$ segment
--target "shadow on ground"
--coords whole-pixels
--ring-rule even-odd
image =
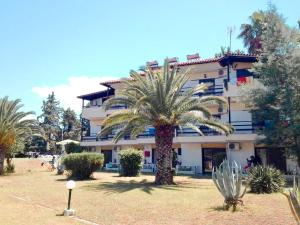
[[[82,187],[82,188],[87,189],[94,191],[103,191],[107,194],[120,193],[122,193],[138,189],[148,194],[153,194],[151,193],[155,190],[161,189],[170,190],[175,190],[180,191],[187,188],[195,188],[195,186],[185,185],[187,184],[181,185],[183,184],[175,185],[162,185],[160,186],[156,185],[152,182],[147,181],[147,179],[144,179],[140,181],[131,180],[129,181],[105,182],[103,182],[99,184],[90,184]]]

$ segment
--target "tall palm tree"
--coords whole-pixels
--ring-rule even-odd
[[[38,128],[36,120],[26,119],[26,117],[33,114],[33,112],[23,112],[19,110],[23,107],[19,99],[15,100],[8,100],[8,96],[0,99],[0,175],[2,175],[4,171],[4,165],[5,155],[12,145],[14,145],[18,139],[29,133],[34,132],[39,132],[39,128]]]
[[[206,90],[207,85],[201,84],[187,91],[183,92],[183,88],[189,79],[183,74],[179,74],[176,67],[170,68],[169,64],[165,60],[163,71],[155,73],[149,68],[146,69],[145,77],[134,71],[131,72],[132,81],[125,81],[125,88],[117,95],[106,101],[106,108],[116,105],[124,104],[129,108],[113,113],[104,120],[104,127],[100,133],[101,137],[110,134],[113,130],[117,130],[114,140],[116,142],[126,135],[130,135],[133,139],[151,126],[155,128],[155,139],[157,154],[157,171],[155,181],[156,184],[173,184],[172,163],[172,150],[173,138],[176,127],[186,127],[191,128],[203,136],[203,132],[198,127],[203,126],[208,127],[223,133],[228,134],[232,131],[231,127],[213,118],[207,104],[215,103],[223,105],[227,104],[224,98],[215,96],[199,97],[198,94]]]
[[[240,29],[241,33],[237,37],[243,39],[244,45],[248,50],[248,53],[253,54],[259,54],[262,48],[262,42],[261,44],[265,17],[265,13],[262,11],[257,11],[259,12],[254,12],[249,18],[251,23],[247,24],[242,24]]]

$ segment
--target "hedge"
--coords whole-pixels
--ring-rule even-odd
[[[142,151],[132,148],[124,150],[123,150],[119,152],[121,168],[120,173],[121,176],[136,176],[138,175],[140,171],[142,166],[141,163],[142,163],[143,157]]]
[[[87,179],[91,177],[92,173],[103,166],[104,158],[103,154],[97,153],[74,153],[66,156],[63,160],[63,164],[65,165],[65,169],[69,172],[69,176],[80,180]]]

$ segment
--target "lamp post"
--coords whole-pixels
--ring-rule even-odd
[[[71,202],[72,189],[73,190],[75,188],[76,184],[73,180],[69,180],[66,184],[66,188],[69,190],[68,201],[67,209],[64,210],[64,216],[71,216],[75,214],[75,210],[70,208]]]

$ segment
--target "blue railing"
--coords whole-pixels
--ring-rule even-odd
[[[125,105],[115,105],[113,106],[112,106],[108,109],[112,109],[110,110],[115,109],[127,109],[127,106]]]
[[[255,125],[251,122],[253,121],[232,121],[231,124],[235,129],[234,134],[250,134],[254,133],[255,129],[254,131]],[[184,128],[182,129],[176,128],[174,136],[180,136],[184,137],[195,136],[199,136],[199,134],[195,131],[189,128]],[[111,134],[104,137],[97,137],[97,135],[92,133],[91,135],[86,137],[82,137],[82,140],[87,141],[104,141],[111,140],[115,137],[115,132]],[[220,135],[222,134],[212,129],[203,126],[199,126],[200,130],[204,133],[205,136],[215,136]],[[154,128],[148,128],[144,133],[140,134],[137,138],[152,138],[155,136],[155,132]],[[125,140],[131,140],[131,137],[128,135],[123,138]]]
[[[222,96],[224,91],[223,84],[221,85],[217,85],[209,86],[205,92],[197,94],[197,96],[204,96],[211,95]],[[191,89],[193,87],[185,87],[184,89],[183,87],[181,92],[185,92]]]

